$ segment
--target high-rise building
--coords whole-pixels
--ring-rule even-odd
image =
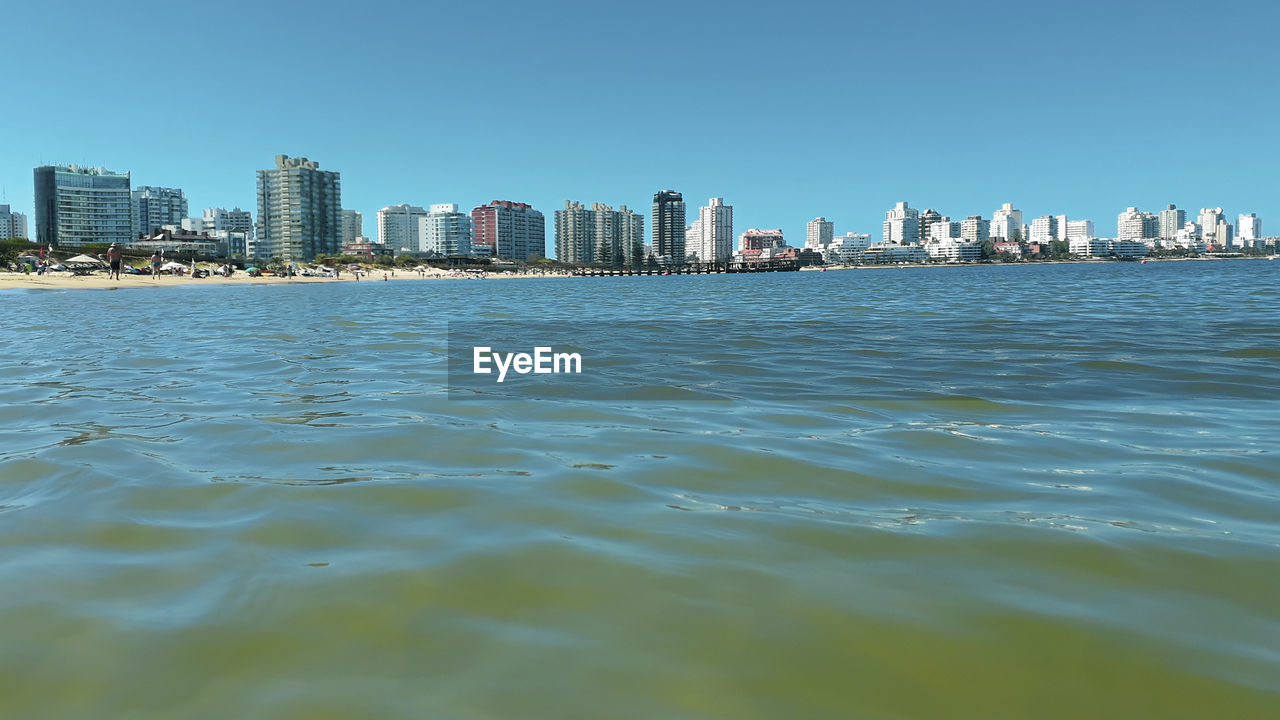
[[[1093,221],[1089,220],[1079,220],[1066,222],[1066,235],[1063,239],[1069,241],[1091,239],[1095,237],[1095,227]]]
[[[1063,241],[1067,240],[1068,230],[1068,217],[1064,214],[1055,216],[1057,223],[1057,240]]]
[[[1122,240],[1136,240],[1143,238],[1143,213],[1139,212],[1136,208],[1131,206],[1118,215],[1116,238]]]
[[[990,222],[979,215],[970,216],[961,222],[961,239],[967,242],[982,242],[988,240],[992,237],[990,230]]]
[[[425,249],[421,245],[419,232],[420,220],[429,213],[425,208],[406,204],[399,204],[382,208],[378,213],[378,242],[390,248],[394,251],[405,250],[412,252],[421,252]]]
[[[920,213],[919,218],[919,232],[921,242],[927,242],[931,237],[932,227],[936,224],[942,222],[944,218],[938,210],[930,208]]]
[[[929,235],[924,239],[929,242],[934,242],[951,239],[959,239],[961,236],[961,223],[950,220],[949,216],[939,216],[936,220],[932,220],[929,226]]]
[[[477,254],[523,261],[534,259],[545,255],[545,219],[543,214],[528,204],[508,201],[494,201],[488,204],[474,208],[471,213],[472,229],[472,245]]]
[[[178,188],[170,188],[147,186],[140,186],[131,190],[131,208],[132,230],[135,237],[141,234],[149,235],[158,231],[165,226],[181,226],[188,213],[188,201],[184,191]]]
[[[575,201],[566,201],[564,209],[555,211],[555,243],[557,259],[563,262],[586,264],[594,263],[613,267],[636,266],[644,261],[644,239],[643,216],[632,211],[624,205],[615,210],[606,204],[594,203],[590,209]]]
[[[807,228],[805,248],[823,251],[834,240],[834,223],[822,217],[818,217],[808,223]]]
[[[1237,238],[1242,241],[1247,241],[1258,240],[1262,238],[1261,221],[1254,212],[1247,214],[1241,214],[1238,216],[1237,231]]]
[[[1058,217],[1049,215],[1034,218],[1030,226],[1029,239],[1032,242],[1046,244],[1051,241],[1059,239],[1059,234]]]
[[[4,204],[0,206],[0,240],[18,238],[28,238],[27,225],[27,216],[23,213],[12,211],[10,205]]]
[[[356,242],[358,238],[363,236],[363,216],[359,211],[348,209],[341,209],[341,240],[343,244]]]
[[[320,254],[337,254],[341,247],[341,208],[340,175],[337,171],[320,170],[318,162],[277,154],[275,168],[257,171],[258,217],[256,241],[252,250],[257,258],[277,257],[287,260],[310,260]]]
[[[251,212],[242,210],[237,207],[232,210],[228,210],[221,208],[207,208],[202,210],[202,226],[205,231],[228,231],[253,235],[254,227]]]
[[[786,247],[782,229],[763,230],[752,227],[740,235],[739,242],[739,251],[772,249]]]
[[[459,212],[457,204],[432,204],[427,214],[419,218],[419,231],[420,245],[423,251],[445,256],[471,255],[471,221],[469,215]]]
[[[733,253],[733,206],[725,205],[722,198],[711,198],[708,205],[700,208],[699,217],[686,231],[686,253],[696,256],[698,262],[721,262],[729,259]]]
[[[995,211],[990,222],[990,237],[1008,240],[1023,240],[1022,233],[1023,222],[1022,217],[1022,211],[1014,208],[1012,203],[1003,203],[1001,208]]]
[[[36,241],[42,245],[67,247],[94,244],[127,243],[133,238],[129,173],[116,173],[101,167],[91,168],[71,166],[41,166],[34,169]]]
[[[685,236],[686,227],[685,218],[685,206],[681,193],[670,190],[664,190],[654,195],[652,206],[652,240],[655,254],[660,258],[668,258],[670,262],[681,264],[686,260]]]
[[[919,211],[908,206],[908,202],[903,201],[896,204],[894,208],[886,212],[886,218],[883,225],[883,241],[888,243],[909,244],[920,242],[920,216]]]
[[[1158,223],[1159,227],[1157,236],[1162,239],[1168,240],[1172,240],[1176,237],[1179,230],[1183,229],[1186,223],[1186,214],[1185,210],[1177,209],[1174,204],[1168,204],[1165,210],[1160,211]]]

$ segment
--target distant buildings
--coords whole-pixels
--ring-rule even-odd
[[[1004,203],[1000,209],[994,212],[990,225],[989,238],[998,239],[1020,241],[1025,239],[1022,235],[1023,222],[1022,211],[1014,208],[1012,203]]]
[[[249,250],[254,257],[290,260],[310,260],[320,254],[337,254],[341,247],[341,206],[340,177],[339,172],[320,170],[318,163],[304,158],[291,158],[286,155],[276,155],[275,168],[257,171],[258,223],[255,244]]]
[[[556,258],[563,262],[606,265],[612,267],[628,267],[640,265],[643,261],[644,234],[643,217],[622,205],[616,211],[606,204],[594,203],[589,210],[579,202],[566,201],[564,209],[554,212]]]
[[[961,239],[967,242],[974,242],[981,243],[991,238],[990,227],[990,221],[986,220],[979,215],[970,216],[961,222]]]
[[[363,218],[362,213],[349,209],[342,209],[340,214],[341,220],[341,228],[340,235],[342,244],[353,243],[363,236]]]
[[[420,246],[424,252],[445,256],[471,255],[471,221],[469,215],[459,212],[457,204],[432,204],[426,215],[419,218],[419,232]]]
[[[1093,221],[1089,220],[1079,220],[1066,222],[1066,233],[1064,239],[1068,241],[1084,239],[1090,239],[1095,237],[1095,229]]]
[[[685,217],[685,206],[681,193],[670,190],[663,190],[653,196],[652,211],[652,243],[654,247],[654,253],[659,259],[679,264],[686,261],[685,234],[686,230]]]
[[[1117,220],[1117,240],[1141,240],[1158,238],[1160,229],[1158,218],[1150,213],[1138,211],[1135,207],[1129,207],[1124,211],[1120,213]]]
[[[886,212],[886,218],[883,224],[883,241],[889,243],[904,244],[920,242],[920,216],[919,211],[911,207],[904,201],[896,204],[894,208]]]
[[[1220,250],[1230,249],[1234,245],[1233,229],[1230,223],[1226,222],[1222,207],[1216,208],[1202,208],[1198,220],[1201,230],[1201,236],[1206,244]]]
[[[1262,239],[1261,221],[1254,212],[1248,214],[1241,214],[1238,216],[1237,231],[1237,237],[1241,242],[1258,240]]]
[[[424,250],[420,241],[420,222],[429,212],[424,208],[407,204],[399,204],[382,208],[378,213],[378,242],[396,250],[406,250],[412,252],[420,252]]]
[[[149,235],[158,231],[165,226],[181,227],[188,214],[188,201],[184,191],[178,188],[171,188],[147,186],[139,186],[131,190],[131,207],[132,233],[136,236],[144,234]]]
[[[133,237],[129,173],[117,173],[101,167],[91,168],[71,166],[41,166],[34,169],[34,184],[36,239],[41,245],[69,247],[93,244],[128,243]]]
[[[527,204],[508,201],[494,201],[488,204],[474,208],[471,213],[472,231],[472,244],[475,254],[524,261],[542,257],[545,252],[545,219],[544,214]]]
[[[959,239],[961,236],[961,222],[951,221],[948,216],[938,216],[937,219],[931,219],[927,236],[923,239],[929,242],[941,241],[948,239]]]
[[[1157,237],[1166,240],[1172,240],[1176,238],[1178,231],[1184,227],[1186,222],[1186,214],[1185,210],[1177,209],[1174,204],[1169,204],[1166,209],[1159,212],[1158,219],[1158,230]]]
[[[824,254],[824,260],[828,262],[849,263],[861,262],[862,256],[871,244],[870,236],[866,234],[857,234],[851,232],[833,239]]]
[[[807,227],[805,248],[823,251],[829,246],[834,239],[834,223],[822,217],[818,217],[808,223]]]
[[[739,251],[743,253],[750,251],[756,251],[786,247],[782,229],[763,230],[755,228],[751,228],[740,235],[739,242]]]
[[[0,239],[28,238],[27,225],[27,216],[23,213],[11,211],[10,205],[4,204],[0,206]]]
[[[252,214],[237,207],[231,211],[221,208],[205,208],[200,218],[188,218],[183,220],[181,227],[183,231],[197,234],[201,233],[208,234],[224,244],[228,254],[244,256],[248,254],[248,248],[253,245],[255,237]]]
[[[1059,228],[1058,217],[1050,215],[1046,215],[1034,219],[1030,225],[1029,242],[1048,244],[1046,243],[1059,239]]]
[[[724,204],[723,198],[711,198],[708,205],[700,208],[698,219],[685,230],[685,248],[687,255],[695,257],[698,262],[719,262],[727,260],[733,255],[733,206]]]

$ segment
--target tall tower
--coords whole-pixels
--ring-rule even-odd
[[[686,229],[685,218],[685,206],[681,193],[669,190],[664,190],[654,195],[652,207],[652,241],[655,255],[676,264],[684,264],[686,253],[684,235]]]
[[[46,246],[56,245],[63,247],[113,243],[126,244],[132,240],[130,173],[116,173],[101,167],[91,168],[71,166],[41,166],[34,169],[35,229],[37,242]]]
[[[834,233],[834,223],[822,217],[818,217],[807,224],[806,242],[804,247],[822,251],[833,241]]]
[[[276,168],[257,171],[258,209],[258,230],[253,255],[260,258],[278,257],[287,260],[310,260],[321,254],[337,254],[341,246],[341,205],[339,172],[320,170],[318,163],[304,158],[291,158],[286,155],[276,155]]]

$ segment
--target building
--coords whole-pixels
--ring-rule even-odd
[[[34,169],[35,225],[36,241],[43,246],[73,247],[94,244],[126,243],[133,238],[130,183],[130,173],[117,173],[101,167],[91,168],[71,166],[41,166]]]
[[[394,249],[415,252],[423,251],[419,235],[420,219],[428,215],[426,208],[406,204],[383,207],[378,213],[378,242]]]
[[[1237,237],[1241,242],[1259,240],[1263,238],[1261,226],[1261,221],[1254,212],[1247,214],[1241,214],[1238,216],[1237,231]]]
[[[982,244],[977,242],[968,242],[955,237],[947,237],[936,242],[932,242],[925,246],[929,257],[950,262],[970,262],[979,260],[982,256]]]
[[[1117,226],[1117,239],[1124,240],[1136,240],[1153,239],[1159,236],[1160,229],[1159,224],[1159,218],[1147,212],[1140,212],[1134,207],[1129,207],[1118,215]]]
[[[727,260],[733,255],[733,206],[725,205],[723,198],[710,198],[708,205],[699,208],[699,218],[687,227],[685,233],[685,249],[688,256],[695,257],[698,262],[719,262]]]
[[[924,248],[917,245],[905,245],[889,242],[882,242],[871,245],[862,253],[862,262],[869,264],[898,263],[911,263],[924,262],[929,259],[929,254]]]
[[[277,154],[275,168],[257,171],[258,221],[255,243],[250,249],[253,257],[292,260],[310,260],[321,254],[339,254],[341,246],[341,208],[340,175],[337,171],[319,170],[319,163],[303,158],[293,158]]]
[[[545,253],[545,217],[541,212],[524,203],[496,200],[488,204],[474,208],[471,213],[472,233],[472,246],[476,254],[522,261],[527,261],[543,257]]]
[[[933,220],[930,224],[928,234],[924,239],[928,242],[934,242],[949,239],[959,239],[961,236],[961,223],[950,220],[949,216],[940,216],[937,220]]]
[[[744,252],[750,250],[762,250],[786,247],[782,229],[764,230],[752,228],[743,233],[739,239],[739,251]]]
[[[844,264],[861,262],[863,254],[871,245],[870,235],[866,234],[858,234],[850,232],[836,238],[829,244],[824,254],[824,260],[829,263],[834,262]]]
[[[1021,210],[1015,209],[1011,203],[1004,203],[1000,209],[996,210],[990,223],[990,238],[999,238],[1005,240],[1023,240],[1022,231],[1023,223]]]
[[[623,205],[616,210],[605,204],[595,203],[589,209],[575,201],[566,201],[564,209],[556,211],[554,217],[556,258],[562,262],[605,265],[612,267],[636,267],[644,261],[644,240],[643,217]]]
[[[1065,235],[1062,239],[1069,241],[1083,239],[1090,239],[1095,237],[1095,229],[1093,221],[1089,220],[1067,221]]]
[[[990,227],[990,221],[986,220],[979,215],[970,216],[961,222],[961,239],[967,242],[976,242],[980,243],[991,238]]]
[[[394,257],[394,248],[385,244],[373,242],[368,237],[359,237],[351,242],[344,242],[340,250],[341,255],[348,255],[357,257],[369,262],[373,261],[378,257]]]
[[[358,211],[347,209],[342,209],[340,214],[341,220],[341,239],[343,244],[357,242],[358,238],[363,237],[363,215]]]
[[[174,226],[181,227],[188,214],[188,201],[184,191],[178,188],[170,188],[147,186],[140,186],[131,190],[131,209],[132,231],[136,236],[154,234],[165,226]]]
[[[19,238],[28,238],[27,225],[27,216],[22,213],[12,211],[10,205],[4,204],[0,206],[0,240]]]
[[[685,206],[681,193],[669,190],[664,190],[654,195],[652,206],[652,242],[657,256],[678,264],[685,262],[686,257],[685,238],[686,227],[685,218]]]
[[[1070,241],[1069,249],[1071,254],[1081,257],[1109,257],[1111,253],[1111,248],[1112,240],[1095,238],[1091,237],[1073,237]]]
[[[921,238],[920,232],[919,211],[908,206],[908,202],[903,201],[896,204],[894,208],[886,212],[886,218],[883,225],[883,242],[902,244],[910,244],[919,242]]]
[[[942,215],[936,210],[931,208],[920,213],[919,220],[919,230],[921,242],[928,242],[930,238],[934,226],[949,219]]]
[[[1024,250],[1022,243],[1017,241],[1005,240],[1002,240],[993,242],[993,248],[996,254],[1002,253],[1017,257],[1022,257]]]
[[[814,249],[822,252],[834,240],[834,223],[822,217],[818,217],[808,223],[807,227],[805,248]]]
[[[1046,215],[1034,219],[1030,225],[1029,240],[1036,243],[1046,244],[1052,241],[1059,239],[1059,230],[1058,217],[1050,215]]]
[[[459,212],[457,203],[432,204],[426,214],[418,219],[419,227],[418,231],[420,251],[445,256],[459,256],[472,254],[471,241],[471,221],[469,215]]]
[[[1157,237],[1166,240],[1173,240],[1177,235],[1178,231],[1182,229],[1186,222],[1186,214],[1185,210],[1177,209],[1174,204],[1168,204],[1166,209],[1162,210],[1158,215],[1158,230]]]
[[[188,257],[193,255],[210,256],[224,256],[229,253],[224,241],[207,233],[196,233],[163,229],[153,233],[147,233],[130,241],[126,246],[135,250],[165,253],[171,258]]]

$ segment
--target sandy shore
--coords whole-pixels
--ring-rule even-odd
[[[78,276],[65,272],[54,272],[43,275],[6,272],[0,272],[0,289],[49,289],[53,290],[191,286],[223,284],[253,285],[318,284],[356,282],[383,282],[383,272],[366,274],[358,280],[349,272],[344,272],[339,279],[310,277],[250,277],[241,271],[230,278],[216,276],[200,279],[184,276],[161,275],[157,278],[135,275],[123,275],[120,280],[109,279],[105,273],[96,273],[86,276]],[[387,274],[387,281],[432,280],[521,279],[530,278],[565,277],[557,274],[517,274],[513,273],[461,274],[438,273],[421,276],[414,272],[397,271],[394,277]]]

